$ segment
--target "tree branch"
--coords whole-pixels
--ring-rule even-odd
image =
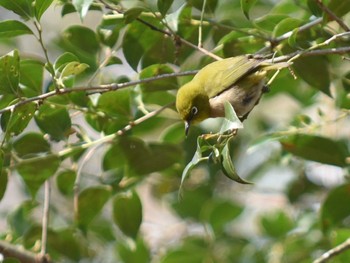
[[[350,31],[350,28],[334,13],[326,6],[323,4],[321,0],[316,0],[317,5],[333,20],[337,22],[345,31]]]
[[[349,239],[330,250],[325,253],[320,257],[316,259],[313,263],[324,263],[331,259],[332,258],[340,254],[349,249],[350,249],[350,237]]]
[[[0,115],[8,111],[12,111],[22,105],[27,104],[31,102],[42,101],[51,97],[58,95],[65,94],[82,91],[86,91],[90,93],[88,94],[102,93],[110,91],[117,90],[128,87],[151,82],[156,81],[162,79],[174,77],[187,76],[196,74],[198,71],[194,69],[193,71],[189,71],[174,73],[164,74],[152,77],[139,80],[121,83],[115,83],[97,86],[91,87],[85,87],[63,88],[52,91],[29,98],[24,99],[12,105],[6,107],[0,110]]]
[[[27,250],[22,249],[15,245],[7,243],[7,242],[0,240],[0,254],[2,254],[5,258],[14,258],[18,259],[21,263],[53,263],[47,255],[41,256],[43,255],[38,255],[34,253]]]

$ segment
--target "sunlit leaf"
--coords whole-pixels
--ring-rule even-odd
[[[91,4],[92,4],[93,0],[73,0],[72,3],[79,14],[82,21],[84,19],[88,11]]]
[[[62,78],[73,75],[77,75],[81,73],[90,66],[84,63],[74,62],[68,62],[70,63],[66,64],[62,70],[61,76],[60,77]]]
[[[23,18],[24,19],[28,19],[34,16],[34,11],[35,13],[34,6],[34,0],[18,0],[14,1],[6,0],[0,0],[0,5],[6,9],[12,11]]]
[[[16,107],[14,111],[10,111],[6,112],[1,115],[1,126],[2,130],[6,132],[9,135],[18,135],[23,132],[33,117],[37,107],[36,103],[32,102],[32,103],[23,104],[23,105]]]
[[[230,154],[229,145],[229,140],[226,145],[224,147],[221,153],[222,162],[221,164],[222,166],[222,170],[227,177],[235,181],[236,182],[244,184],[250,184],[250,182],[248,182],[242,179],[237,173],[231,158]]]
[[[29,28],[23,23],[19,21],[15,20],[7,20],[3,21],[0,21],[0,38],[4,38],[15,37],[20,35],[29,34],[33,34],[33,33],[30,28]]]
[[[239,119],[235,112],[233,106],[228,102],[226,100],[224,105],[225,111],[225,117],[223,122],[221,126],[220,133],[224,133],[227,131],[232,131],[236,129],[242,129],[244,128],[242,123]]]
[[[38,21],[40,21],[41,18],[45,11],[49,8],[53,1],[54,0],[35,0],[35,15]]]
[[[20,76],[19,71],[19,64],[20,60],[18,51],[14,49],[14,51],[5,55],[1,57],[0,58],[0,94],[12,94],[18,96],[19,96],[19,80]]]

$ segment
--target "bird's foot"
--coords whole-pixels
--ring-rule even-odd
[[[266,93],[270,92],[270,87],[269,89],[268,85],[264,85],[262,88],[262,93]]]

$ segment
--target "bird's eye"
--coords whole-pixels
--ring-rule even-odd
[[[196,115],[198,112],[198,108],[194,106],[194,107],[191,108],[191,112],[192,116]]]

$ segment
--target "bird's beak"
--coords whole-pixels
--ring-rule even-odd
[[[185,134],[187,138],[188,132],[189,134],[190,125],[190,121],[185,121]]]

